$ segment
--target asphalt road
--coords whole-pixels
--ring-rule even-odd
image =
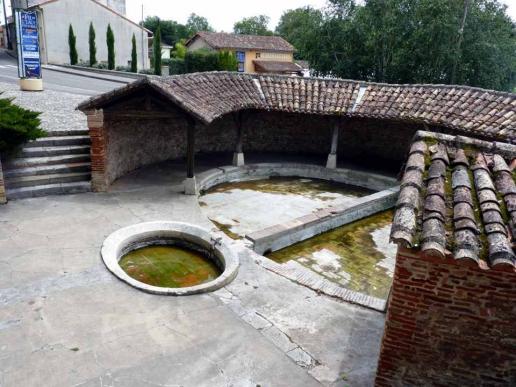
[[[50,90],[65,92],[81,95],[86,95],[91,96],[106,92],[119,87],[123,86],[123,84],[115,82],[62,73],[43,69],[43,76],[44,88]],[[17,84],[19,79],[16,60],[7,54],[4,50],[0,50],[0,82],[13,83]]]

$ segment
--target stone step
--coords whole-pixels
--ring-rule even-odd
[[[90,136],[48,136],[50,137],[45,137],[26,143],[22,148],[28,148],[50,146],[60,146],[83,145],[90,145]]]
[[[87,129],[83,129],[79,130],[52,130],[46,131],[48,137],[52,137],[57,136],[61,137],[64,136],[84,136],[89,135],[89,130]]]
[[[62,183],[43,185],[32,187],[26,187],[7,189],[6,192],[8,200],[38,197],[52,195],[72,194],[92,191],[90,182],[80,182]]]
[[[29,176],[25,176],[6,178],[5,183],[7,189],[11,189],[25,187],[34,187],[38,186],[62,183],[68,183],[84,181],[90,181],[91,175],[89,172],[83,172],[81,173],[65,173]]]
[[[90,147],[89,145],[71,145],[69,146],[53,146],[31,147],[26,147],[21,150],[19,156],[23,158],[34,157],[44,157],[65,155],[69,155],[84,154],[89,153]]]
[[[42,157],[35,157],[19,158],[11,160],[7,163],[4,170],[8,170],[12,169],[29,167],[46,166],[50,165],[63,164],[75,163],[90,162],[90,155],[88,152],[87,154],[67,155],[56,156]]]
[[[4,170],[4,178],[10,178],[28,176],[47,175],[52,174],[69,173],[90,172],[91,168],[91,164],[88,162],[81,162],[77,163],[58,164],[30,167],[18,168],[14,169]]]

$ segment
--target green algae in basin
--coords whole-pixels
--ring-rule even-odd
[[[186,248],[175,246],[146,246],[132,251],[125,255],[119,262],[120,267],[131,277],[136,280],[153,286],[162,287],[177,288],[188,287],[198,285],[212,280],[219,276],[221,272],[214,262],[200,253]]]
[[[330,280],[339,284],[348,289],[387,300],[392,281],[392,272],[394,265],[395,246],[389,243],[390,226],[393,215],[393,211],[386,211],[352,223],[314,237],[286,248],[267,255],[271,259],[279,263],[284,263],[290,260],[294,260]]]

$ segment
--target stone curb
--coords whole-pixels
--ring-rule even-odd
[[[214,238],[210,232],[200,227],[180,222],[156,221],[136,224],[117,230],[106,238],[101,249],[102,259],[108,270],[122,281],[138,289],[152,294],[178,296],[196,294],[214,291],[230,283],[236,276],[238,272],[239,262],[237,257],[221,238]],[[223,273],[212,281],[191,287],[177,288],[167,288],[154,286],[143,283],[132,278],[119,266],[118,262],[126,248],[138,242],[157,240],[165,238],[182,240],[196,244],[205,249],[213,251],[221,261],[224,267]]]
[[[86,73],[86,71],[73,71],[66,68],[61,68],[60,66],[52,65],[46,65],[41,66],[46,70],[63,73],[82,77],[95,79],[107,81],[121,84],[126,85],[132,82],[130,78],[127,81],[119,79],[112,78],[107,76],[103,76],[91,73]]]
[[[308,239],[320,234],[391,208],[395,205],[399,191],[399,187],[394,187],[355,200],[351,203],[336,207],[332,207],[320,210],[308,215],[256,231],[246,236],[246,239],[252,242],[254,251],[260,254],[276,251],[294,244]]]

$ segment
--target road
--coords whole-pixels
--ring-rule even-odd
[[[91,96],[103,93],[122,86],[123,84],[115,82],[73,75],[44,69],[42,74],[45,89],[81,95]],[[13,83],[18,83],[18,73],[16,60],[7,54],[4,50],[0,50],[0,82]]]

